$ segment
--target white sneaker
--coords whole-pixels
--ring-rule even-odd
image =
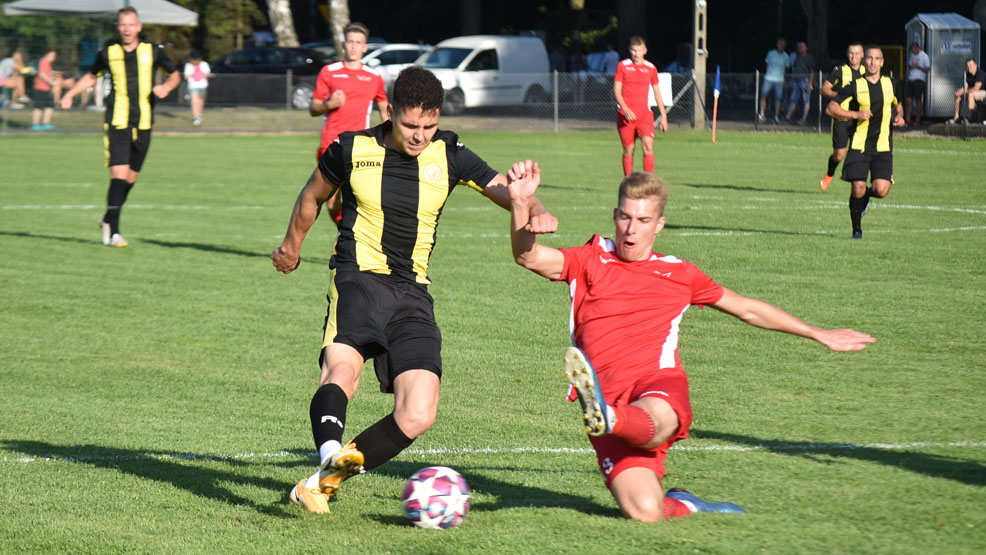
[[[118,233],[113,234],[108,245],[112,247],[119,248],[127,247],[128,243],[123,236]]]
[[[111,241],[111,226],[101,217],[98,222],[98,224],[101,228],[102,232],[102,243],[105,245],[110,245]]]

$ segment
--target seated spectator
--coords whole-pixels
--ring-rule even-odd
[[[986,72],[979,68],[975,60],[970,57],[966,62],[965,85],[955,91],[955,109],[953,118],[946,123],[956,123],[960,121],[960,109],[964,99],[968,111],[966,117],[962,120],[967,123],[973,116],[976,106],[976,102],[983,102],[986,97]]]
[[[25,68],[20,51],[14,51],[10,56],[0,61],[0,89],[6,99],[6,92],[11,90],[11,108],[23,108],[23,103],[31,101],[26,97],[25,82],[22,72]]]

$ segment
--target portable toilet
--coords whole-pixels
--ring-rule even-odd
[[[912,42],[916,42],[929,55],[931,66],[928,76],[924,115],[928,117],[951,117],[954,112],[954,91],[962,87],[965,81],[965,64],[967,59],[974,58],[979,64],[980,54],[981,26],[977,22],[955,13],[920,13],[905,24],[907,53]]]

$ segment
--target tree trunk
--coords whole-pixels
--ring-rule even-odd
[[[461,35],[476,35],[481,33],[481,0],[463,0],[460,5],[460,9]]]
[[[340,59],[343,57],[343,45],[345,38],[342,30],[350,23],[350,14],[347,0],[329,0],[328,5],[330,31],[332,35],[336,51]]]
[[[618,24],[617,28],[618,42],[616,46],[617,51],[621,53],[621,57],[628,57],[630,37],[640,36],[647,40],[646,9],[647,2],[643,0],[617,0],[617,16]]]
[[[292,47],[298,47],[299,43],[295,29],[290,4],[290,0],[268,0],[268,8],[270,23],[279,46]]]
[[[828,0],[801,0],[800,3],[807,17],[807,27],[808,31],[806,41],[810,52],[814,54],[817,65],[821,68],[828,68],[831,58],[827,41],[828,25]]]

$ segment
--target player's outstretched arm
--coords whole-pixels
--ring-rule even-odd
[[[297,199],[290,218],[289,225],[282,244],[272,252],[271,257],[274,266],[278,271],[287,274],[297,268],[300,263],[300,252],[301,246],[309,230],[319,215],[321,207],[331,196],[337,186],[326,181],[320,170],[316,169],[299,195]]]
[[[734,316],[749,324],[760,328],[788,333],[817,341],[833,351],[855,351],[862,350],[869,344],[875,343],[876,339],[867,334],[848,329],[827,330],[807,323],[775,306],[760,300],[740,295],[726,288],[722,298],[711,306],[716,309]]]
[[[71,109],[73,97],[84,90],[96,84],[96,77],[91,73],[87,73],[81,77],[71,89],[63,94],[60,101],[62,109],[67,110]]]
[[[537,244],[535,231],[531,227],[531,207],[537,199],[534,194],[540,183],[540,170],[538,165],[530,160],[513,164],[507,175],[508,180],[507,189],[510,201],[511,222],[510,226],[512,250],[516,263],[544,277],[557,280],[561,275],[564,265],[564,257],[560,250]]]
[[[154,86],[152,89],[153,94],[159,98],[162,99],[166,98],[180,83],[181,79],[181,72],[177,71],[173,71],[168,76],[164,83]]]
[[[557,229],[558,225],[557,218],[550,213],[540,199],[532,195],[529,200],[529,218],[525,226],[526,231],[536,234],[554,233]],[[509,179],[503,175],[498,173],[487,185],[481,193],[506,210],[511,211],[511,200],[508,188]]]

